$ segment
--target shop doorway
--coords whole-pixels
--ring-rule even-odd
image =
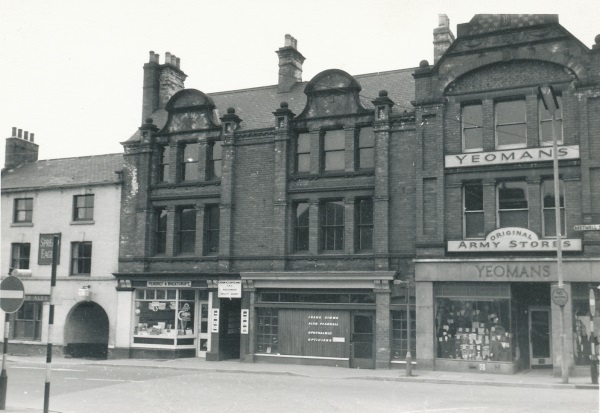
[[[529,342],[530,348],[530,365],[532,368],[552,365],[552,345],[551,322],[551,311],[549,307],[529,307],[529,330],[530,338]]]
[[[374,314],[370,313],[353,313],[351,324],[351,336],[350,345],[351,349],[350,364],[350,368],[360,368],[375,369],[374,350]]]
[[[241,299],[220,299],[220,306],[219,351],[222,359],[240,359],[240,337],[241,315]]]
[[[84,302],[75,306],[67,317],[67,321],[65,325],[65,330],[64,351],[65,355],[76,358],[89,358],[106,359],[108,351],[109,319],[103,308],[99,305],[93,302]]]

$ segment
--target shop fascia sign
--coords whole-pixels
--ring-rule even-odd
[[[540,251],[556,251],[557,247],[557,239],[540,239],[536,233],[528,229],[516,227],[507,227],[498,229],[489,233],[484,240],[472,240],[448,241],[448,252],[507,252]],[[562,251],[582,251],[582,244],[580,239],[561,239]]]
[[[533,148],[498,151],[487,152],[465,153],[445,156],[445,168],[455,168],[476,166],[499,165],[519,163],[525,163],[551,161],[553,160],[553,151],[552,147],[542,147],[538,148]],[[559,160],[580,159],[579,148],[578,144],[571,146],[559,146],[557,149],[557,156]]]
[[[190,281],[147,281],[147,287],[162,288],[191,288],[192,286],[192,282]]]
[[[224,280],[218,282],[218,298],[241,298],[242,289],[241,285],[241,281],[235,281],[237,280],[229,281]]]

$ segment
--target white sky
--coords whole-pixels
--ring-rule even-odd
[[[272,0],[104,0],[95,2],[75,0],[3,0],[0,4],[0,49],[3,59],[0,81],[0,138],[10,137],[13,126],[35,133],[35,142],[40,145],[39,159],[46,159],[123,152],[120,143],[128,139],[141,124],[142,68],[151,49],[160,55],[161,64],[167,51],[181,58],[181,69],[187,74],[186,87],[198,89],[206,93],[276,84],[278,73],[277,49],[283,46],[285,33],[289,33],[298,40],[298,49],[306,58],[303,67],[303,80],[307,81],[323,70],[337,68],[354,75],[418,66],[422,59],[433,60],[432,32],[438,23],[438,14],[448,14],[454,35],[458,24],[467,22],[477,13],[559,13],[559,22],[590,49],[600,29],[597,16],[600,9],[598,0],[454,0],[298,0],[294,1]],[[0,143],[0,154],[3,166],[4,143]]]

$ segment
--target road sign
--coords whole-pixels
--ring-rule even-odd
[[[0,308],[7,313],[13,313],[19,310],[24,300],[24,287],[22,282],[18,277],[10,276],[0,282]]]
[[[575,225],[573,228],[574,231],[587,231],[600,230],[600,224],[589,224],[587,225]]]
[[[561,306],[565,306],[568,301],[568,294],[565,289],[561,288],[557,288],[552,291],[552,300],[556,305]]]

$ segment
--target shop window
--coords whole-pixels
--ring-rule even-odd
[[[321,249],[324,251],[339,251],[344,249],[344,214],[345,210],[343,201],[329,201],[321,204],[320,212],[321,230]]]
[[[600,316],[600,308],[597,304],[600,300],[598,288],[600,284],[596,283],[572,283],[573,327],[573,352],[576,365],[590,365],[591,361],[591,351],[593,339],[591,331],[591,317],[589,301],[590,290],[594,291],[596,303],[596,312],[594,315],[594,324],[596,327]]]
[[[542,194],[543,216],[543,237],[556,237],[557,232],[556,229],[555,203],[554,182],[553,180],[547,180],[542,183]],[[561,226],[561,236],[565,236],[567,227],[566,222],[564,188],[562,179],[559,183],[560,210]]]
[[[137,289],[135,301],[134,336],[134,344],[165,344],[170,345],[177,344],[175,338],[179,344],[193,344],[195,328],[195,314],[196,292],[192,290],[164,289]]]
[[[358,251],[373,251],[373,218],[374,214],[373,201],[370,197],[369,198],[357,200],[355,209],[356,213],[356,217],[355,221],[357,226],[356,233],[356,245]]]
[[[92,251],[92,242],[73,242],[71,245],[71,275],[91,275]]]
[[[198,172],[198,165],[199,145],[196,143],[192,143],[188,144],[182,145],[180,149],[181,153],[181,181],[189,181],[198,180],[199,177]]]
[[[94,194],[87,194],[85,195],[75,195],[73,199],[73,221],[89,221],[93,220],[94,216]]]
[[[465,105],[461,108],[461,120],[463,152],[474,152],[483,150],[483,136],[482,132],[483,118],[482,105],[480,103]]]
[[[37,301],[29,301],[25,300],[17,312],[13,314],[9,317],[10,323],[10,329],[9,329],[11,338],[16,340],[41,341],[42,317],[43,302]]]
[[[169,167],[170,163],[171,149],[169,145],[164,145],[159,148],[159,152],[158,157],[159,157],[158,172],[158,182],[168,182],[169,180],[170,169]]]
[[[543,146],[549,146],[553,145],[552,115],[544,106],[543,100],[538,100],[539,116],[539,124],[540,144]],[[562,102],[561,96],[556,96],[559,106],[555,113],[555,127],[557,142],[558,145],[563,145]]]
[[[345,167],[345,134],[344,130],[331,130],[324,133],[323,138],[323,172],[339,171],[343,171]]]
[[[410,332],[408,328],[408,322],[406,309],[402,310],[397,310],[391,311],[392,333],[392,346],[391,351],[393,360],[406,360],[406,356],[408,349],[408,334],[410,333],[411,344],[410,349],[412,360],[417,360],[416,345],[416,313],[413,307],[411,310],[411,314]]]
[[[219,205],[208,205],[205,207],[204,220],[204,241],[203,243],[204,255],[216,254],[219,252],[220,230],[220,212]]]
[[[305,202],[299,202],[294,205],[294,251],[308,251],[309,247],[309,204]]]
[[[468,184],[463,187],[463,208],[464,214],[463,227],[463,234],[464,238],[482,238],[485,236],[484,219],[485,215],[483,205],[483,185],[480,183],[474,183],[472,184]]]
[[[14,199],[14,208],[13,223],[32,223],[33,205],[33,198],[24,198],[20,199]]]
[[[306,173],[310,172],[310,133],[300,133],[297,138],[296,142],[295,155],[295,172],[300,173]]]
[[[30,243],[13,243],[11,247],[11,267],[14,269],[29,269],[30,261]]]
[[[222,175],[222,141],[214,141],[208,146],[207,161],[207,175],[208,179],[220,179]]]
[[[483,299],[479,298],[438,298],[436,300],[436,319],[437,357],[446,359],[511,362],[514,358],[515,350],[515,342],[511,331],[510,300],[498,298]]]
[[[274,354],[278,353],[278,330],[279,326],[278,313],[278,309],[270,308],[257,308],[257,320],[256,349],[258,353]]]
[[[523,148],[527,146],[526,106],[524,98],[519,100],[501,101],[495,103],[495,117],[496,145],[497,149],[504,149]]]
[[[374,131],[372,127],[364,127],[360,129],[358,139],[358,169],[373,169],[375,165]]]
[[[498,227],[515,227],[528,228],[528,206],[527,183],[521,182],[502,182],[497,188],[498,210]]]
[[[168,217],[166,208],[155,208],[155,234],[154,238],[155,252],[157,254],[166,254],[167,232],[167,217]]]
[[[177,250],[179,254],[193,254],[195,251],[196,227],[196,208],[189,206],[191,207],[182,207],[177,210],[178,225],[177,226]]]

